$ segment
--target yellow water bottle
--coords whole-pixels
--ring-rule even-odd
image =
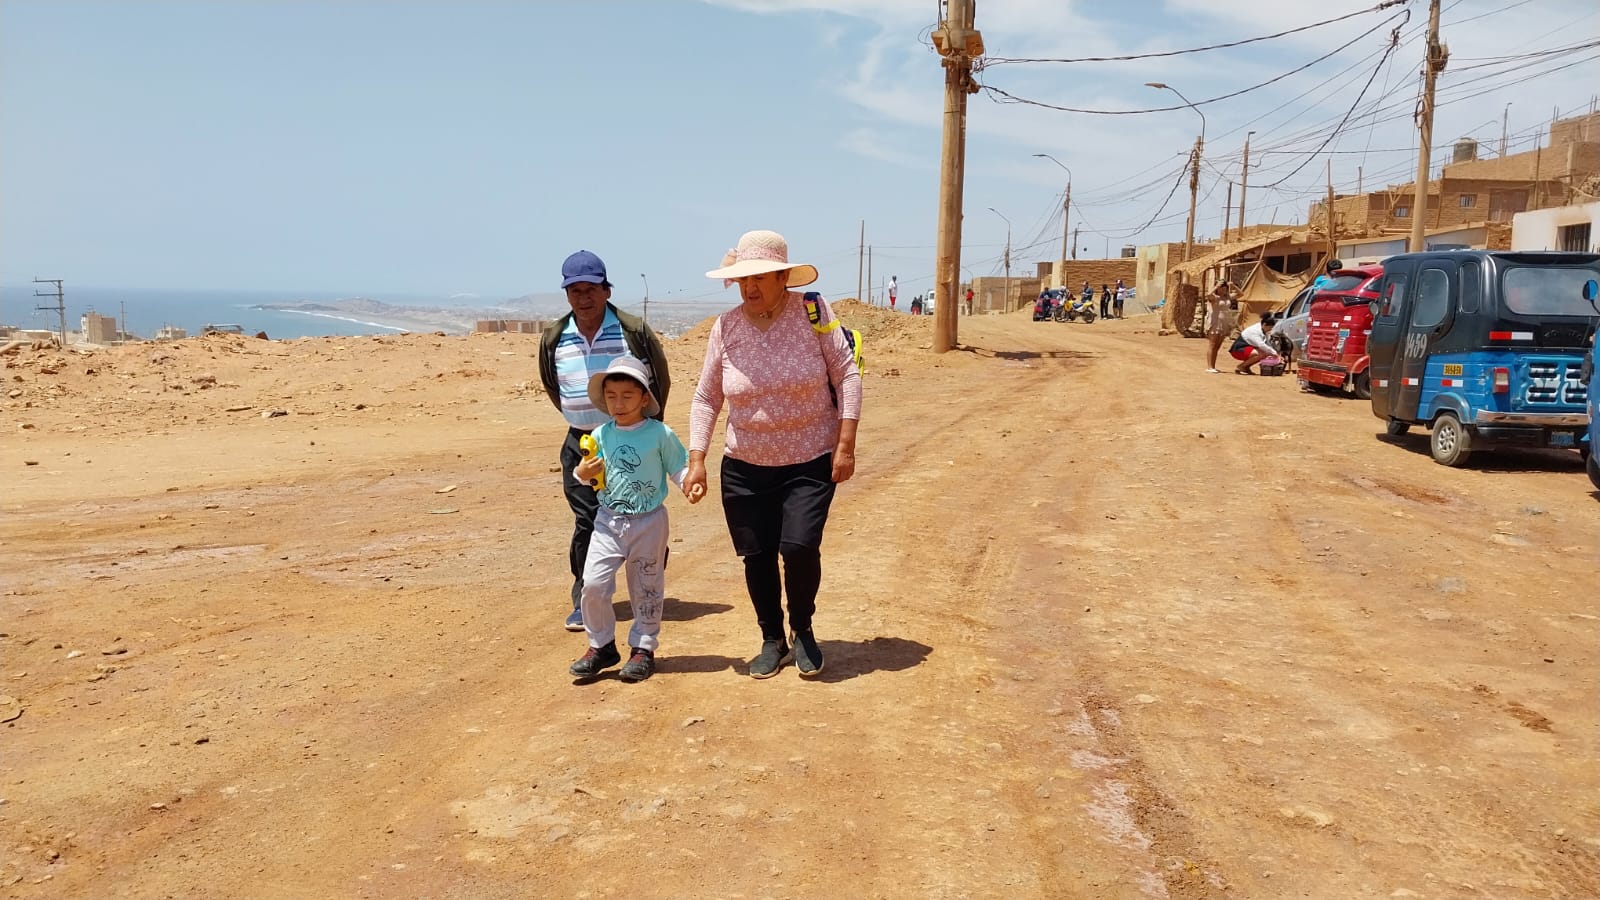
[[[599,456],[599,448],[596,439],[590,434],[584,434],[579,439],[580,454],[585,459]],[[596,477],[589,479],[589,484],[595,491],[603,491],[605,487],[604,469]]]

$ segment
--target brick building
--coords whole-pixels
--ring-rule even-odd
[[[1138,263],[1137,257],[1120,257],[1104,259],[1068,259],[1061,273],[1065,276],[1064,283],[1056,278],[1055,269],[1060,266],[1060,261],[1044,262],[1037,263],[1037,276],[1040,281],[1052,285],[1063,284],[1076,293],[1086,280],[1097,292],[1102,284],[1114,286],[1120,278],[1127,287],[1134,287],[1137,275]]]
[[[1422,214],[1425,230],[1448,229],[1482,222],[1510,222],[1514,214],[1528,210],[1565,206],[1593,191],[1595,182],[1600,176],[1600,112],[1553,122],[1548,140],[1532,150],[1488,159],[1478,157],[1478,143],[1467,138],[1455,143],[1451,160],[1427,186],[1424,210],[1416,210],[1414,184],[1392,185],[1384,190],[1334,198],[1333,223],[1337,235],[1357,237],[1411,231],[1414,215]],[[1325,201],[1312,203],[1307,222],[1324,232],[1328,221]]]

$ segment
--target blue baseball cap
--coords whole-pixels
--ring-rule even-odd
[[[562,266],[563,281],[560,286],[564,289],[575,283],[583,282],[609,286],[605,264],[596,254],[586,250],[581,250],[568,256]]]

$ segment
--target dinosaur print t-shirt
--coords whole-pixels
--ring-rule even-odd
[[[687,465],[687,451],[677,435],[662,422],[648,418],[637,424],[626,427],[609,420],[593,431],[604,465],[605,489],[599,493],[599,502],[612,511],[626,515],[636,515],[653,511],[664,502],[669,482],[680,483]]]

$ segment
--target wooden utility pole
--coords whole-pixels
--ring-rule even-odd
[[[867,257],[867,281],[868,301],[870,305],[873,294],[872,275],[872,248],[869,244],[866,249]]]
[[[1542,150],[1543,137],[1542,133],[1536,133],[1536,151],[1532,192],[1533,196],[1533,204],[1528,208],[1536,210],[1544,208],[1541,204],[1541,196],[1542,192],[1540,180],[1541,176]]]
[[[1327,253],[1326,260],[1337,259],[1335,229],[1334,192],[1331,176],[1331,156],[1327,162],[1327,189],[1326,212],[1327,242]]]
[[[864,241],[864,219],[861,223],[859,244],[858,245],[858,287],[856,298],[858,301],[862,301],[863,273],[863,265],[865,244]]]
[[[935,332],[932,348],[936,353],[948,352],[956,347],[963,193],[967,97],[979,89],[972,76],[973,58],[985,53],[981,35],[975,28],[975,0],[948,0],[944,5],[945,16],[930,36],[942,59],[945,77],[938,233],[937,239]]]
[[[1191,256],[1194,233],[1199,175],[1199,170],[1203,147],[1203,137],[1197,136],[1192,154],[1191,163],[1190,188],[1191,198],[1190,209],[1186,229],[1186,236],[1183,261],[1188,262]]]
[[[61,344],[63,348],[67,348],[68,343],[62,279],[41,279],[35,278],[33,283],[47,283],[56,285],[54,292],[43,292],[35,291],[35,297],[53,297],[57,300],[55,306],[39,306],[35,309],[42,311],[56,311],[59,316]]]
[[[1242,239],[1245,226],[1245,208],[1247,192],[1250,147],[1249,140],[1254,131],[1249,131],[1246,135],[1243,152],[1243,165],[1240,188],[1240,200],[1238,208],[1238,219],[1237,238]]]
[[[1445,68],[1448,58],[1448,48],[1439,42],[1440,12],[1441,0],[1430,0],[1429,24],[1424,65],[1424,91],[1418,116],[1419,136],[1417,175],[1412,213],[1412,228],[1408,248],[1411,253],[1424,250],[1424,221],[1430,169],[1430,156],[1437,75]]]
[[[1232,182],[1229,180],[1227,188],[1227,197],[1225,205],[1224,214],[1222,218],[1221,240],[1224,244],[1228,241],[1230,220],[1232,211]]]
[[[1072,257],[1074,260],[1078,258],[1078,254],[1079,228],[1073,228],[1073,248]]]

